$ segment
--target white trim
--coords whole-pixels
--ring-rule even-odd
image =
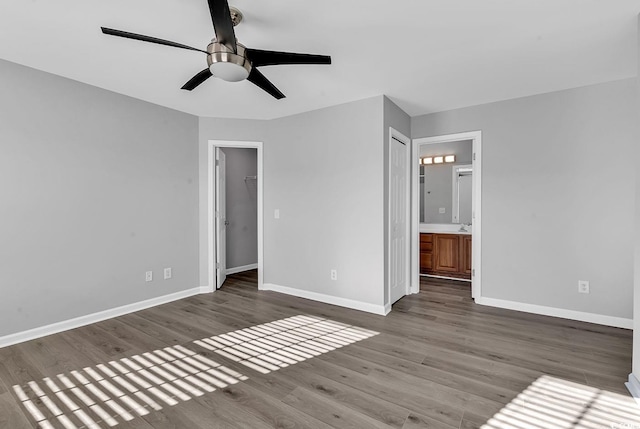
[[[384,316],[388,313],[384,305],[378,305],[324,294],[273,284],[263,284],[260,290],[277,292],[298,297],[357,310]]]
[[[389,314],[391,311],[391,309],[392,305],[388,303],[385,303],[384,308],[384,314],[385,316]]]
[[[615,327],[629,329],[633,329],[633,320],[624,318],[577,311],[524,303],[484,297],[480,297],[475,300],[477,304],[519,311],[536,314],[574,320]]]
[[[202,287],[194,288],[134,303],[128,304],[122,306],[67,320],[0,337],[0,348],[39,338],[50,335],[120,316],[157,306],[192,296],[202,293]]]
[[[207,159],[208,170],[207,187],[207,224],[206,228],[208,240],[208,252],[206,260],[207,260],[208,272],[208,283],[206,286],[212,291],[216,291],[215,274],[215,267],[213,262],[216,260],[215,255],[214,227],[213,226],[215,221],[214,204],[215,199],[213,193],[214,188],[215,166],[215,146],[208,142]]]
[[[411,196],[411,232],[410,236],[411,240],[411,268],[410,291],[414,294],[419,293],[420,289],[420,233],[419,229],[420,221],[420,197],[419,193],[420,187],[419,179],[420,173],[420,166],[418,162],[419,154],[419,144],[413,139],[411,151],[412,155],[410,166],[410,173],[412,177]]]
[[[226,189],[226,154],[221,150],[219,146],[216,146],[215,150],[214,197],[214,203],[215,229],[214,233],[215,241],[215,281],[216,289],[219,289],[226,280]]]
[[[253,270],[258,268],[258,264],[256,264],[258,263],[241,266],[231,268],[227,268],[226,272],[228,276],[229,275],[234,274],[246,271]]]
[[[442,279],[451,280],[462,281],[471,283],[471,280],[469,279],[458,278],[452,277],[442,276],[438,275],[426,274],[420,274],[421,277],[426,277]]]
[[[242,148],[253,148],[257,149],[257,229],[258,261],[257,265],[258,273],[258,289],[261,289],[263,282],[263,249],[264,227],[263,204],[263,142],[255,141],[238,141],[216,140],[208,140],[208,157],[207,162],[208,166],[207,199],[207,207],[208,212],[206,230],[208,245],[208,253],[205,258],[208,266],[208,278],[209,283],[206,287],[213,291],[215,290],[215,275],[214,262],[216,259],[215,255],[214,218],[214,196],[215,185],[214,180],[215,163],[214,156],[215,148],[219,147]]]
[[[411,266],[410,262],[411,252],[410,241],[411,209],[411,139],[398,131],[392,127],[389,127],[389,135],[388,154],[390,154],[391,146],[391,140],[395,138],[406,146],[406,158],[405,162],[406,168],[405,213],[406,211],[405,222],[406,227],[405,234],[405,240],[406,244],[405,249],[406,254],[405,273],[405,291],[404,296],[410,293],[411,288],[410,284],[411,280]],[[388,196],[387,207],[387,241],[389,247],[390,245],[391,230],[390,226],[391,218],[390,189],[391,183],[388,176],[387,181]],[[387,273],[386,277],[387,283],[387,296],[388,302],[385,302],[385,309],[388,304],[389,308],[385,315],[391,310],[390,299],[391,301],[391,282],[390,278],[391,272],[391,258],[387,257]],[[389,155],[389,166],[388,175],[390,175],[390,168],[391,158]],[[388,257],[390,252],[390,248],[387,249]]]
[[[419,166],[418,162],[420,146],[426,144],[444,143],[465,140],[472,140],[473,162],[473,170],[472,223],[472,269],[475,274],[472,278],[472,296],[475,300],[482,298],[481,251],[481,229],[482,225],[481,218],[482,206],[481,202],[482,192],[482,161],[482,131],[474,131],[461,133],[414,139],[412,143],[412,174],[413,178],[412,195],[411,249],[412,247],[411,268],[412,282],[411,293],[419,293],[419,232],[420,228],[419,217]]]
[[[628,377],[628,381],[625,385],[630,393],[638,404],[640,405],[640,380],[632,373],[630,373]]]

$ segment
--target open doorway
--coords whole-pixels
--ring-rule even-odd
[[[258,266],[257,223],[257,201],[258,193],[257,160],[257,148],[219,147],[216,150],[216,195],[215,202],[217,243],[216,244],[216,259],[216,289],[222,288],[227,276],[252,270],[257,270]]]
[[[208,184],[207,188],[208,210],[207,232],[208,236],[208,255],[207,262],[208,268],[209,290],[214,291],[222,287],[227,275],[257,269],[258,289],[263,285],[263,189],[262,142],[228,141],[210,140],[208,146]]]
[[[412,264],[411,269],[413,293],[418,293],[422,274],[431,278],[464,279],[471,282],[471,295],[475,300],[481,296],[481,132],[477,131],[417,139],[413,140],[412,167],[413,182],[412,193]],[[469,186],[469,174],[473,175]]]

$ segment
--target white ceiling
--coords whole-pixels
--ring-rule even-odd
[[[333,0],[311,1],[289,0],[230,0],[230,5],[240,8],[246,19],[235,29],[239,42],[253,48],[332,55],[332,66],[273,66],[260,69],[288,98],[278,101],[248,82],[230,83],[211,78],[191,93],[179,88],[206,65],[205,54],[103,35],[102,26],[158,37],[204,49],[214,35],[206,0],[0,0],[0,58],[199,116],[270,119],[378,95],[386,94],[411,116],[637,76],[637,15],[640,11],[640,0]]]

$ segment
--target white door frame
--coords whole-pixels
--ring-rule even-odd
[[[217,259],[215,252],[216,247],[215,234],[215,148],[255,148],[257,151],[257,224],[258,268],[258,289],[262,289],[263,281],[263,226],[264,222],[263,213],[263,143],[254,141],[241,141],[209,140],[208,145],[207,162],[208,166],[207,193],[208,213],[206,229],[207,233],[208,249],[207,268],[208,266],[208,287],[211,292],[216,290],[215,262]]]
[[[216,160],[214,180],[215,197],[214,200],[215,226],[215,244],[217,253],[215,256],[216,265],[215,269],[216,279],[216,289],[220,289],[226,280],[226,226],[227,222],[226,217],[226,154],[221,148],[217,147],[214,155]]]
[[[411,281],[410,271],[411,267],[411,249],[410,245],[411,241],[410,231],[411,219],[411,154],[411,139],[390,126],[389,129],[389,151],[392,139],[396,139],[406,145],[406,163],[407,171],[406,178],[405,201],[406,207],[405,211],[406,215],[405,222],[406,228],[405,235],[406,251],[405,278],[406,280],[405,285],[406,289],[404,295],[408,295],[411,289],[410,285]],[[387,302],[385,302],[385,312],[388,313],[391,309],[391,258],[387,257]],[[391,234],[390,226],[391,218],[390,214],[391,204],[388,204],[387,213],[388,218],[387,223],[387,240],[389,247]],[[390,180],[387,184],[390,193]],[[387,249],[388,255],[390,254],[390,249]],[[389,158],[389,163],[392,161]]]
[[[481,282],[482,278],[481,271],[481,223],[482,171],[482,131],[473,131],[461,133],[414,139],[411,164],[413,181],[412,192],[412,217],[411,244],[412,248],[411,269],[412,282],[411,293],[419,293],[420,268],[419,261],[419,206],[420,202],[419,189],[419,166],[418,162],[421,145],[428,144],[444,143],[463,140],[472,140],[473,164],[472,216],[472,297],[477,300],[482,297]]]

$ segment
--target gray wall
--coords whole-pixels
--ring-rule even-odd
[[[383,96],[372,98],[270,121],[259,121],[200,118],[200,158],[201,198],[206,199],[206,182],[207,172],[206,149],[208,140],[264,141],[264,282],[281,286],[379,305],[383,303],[384,254],[383,241],[383,140],[381,133],[383,113]],[[202,286],[207,284],[207,237],[201,233],[200,277]],[[201,203],[200,212],[201,231],[206,231],[207,207]],[[338,280],[330,280],[330,269],[338,269]],[[274,209],[280,209],[280,219],[274,219]]]
[[[199,277],[201,286],[216,286],[208,284],[208,260],[214,256],[208,254],[207,220],[207,212],[208,148],[208,140],[248,141],[264,142],[267,132],[268,121],[210,118],[199,118],[199,143],[198,147],[199,155],[199,240]]]
[[[257,180],[252,179],[244,180],[248,176],[257,176],[257,149],[235,148],[224,148],[226,164],[226,216],[229,223],[226,232],[226,264],[228,269],[257,263]]]
[[[0,302],[0,336],[30,329],[198,286],[198,185],[197,118],[73,81],[0,60],[0,254],[0,282],[3,292]],[[173,280],[162,280],[163,267],[173,267]],[[154,270],[154,281],[146,284],[143,273]]]
[[[383,224],[383,138],[380,132],[383,114],[383,98],[381,96],[271,121],[264,154],[265,230],[265,283],[269,283],[382,306],[382,294],[384,273]],[[330,269],[338,269],[338,278],[335,282],[330,279]],[[274,219],[274,209],[280,209],[280,219]]]
[[[625,318],[632,318],[633,276],[633,260],[634,190],[636,163],[636,78],[416,117],[412,121],[412,137],[416,138],[477,130],[482,130],[483,147],[482,254],[482,294],[487,297]],[[577,294],[578,279],[591,281],[591,294]]]
[[[388,266],[389,250],[388,238],[389,190],[389,127],[393,128],[407,137],[411,139],[411,118],[391,100],[385,96],[383,98],[383,126],[382,131],[384,138],[383,154],[384,162],[384,181],[382,185],[384,189],[384,228],[383,232],[384,242],[384,266],[386,271]],[[384,303],[389,304],[388,276],[385,270],[384,283]],[[408,169],[406,174],[410,175],[410,169]],[[409,282],[411,277],[409,276],[406,281]],[[410,151],[411,147],[406,148]],[[406,258],[410,258],[409,254]]]
[[[452,166],[457,165],[472,164],[472,140],[463,141],[421,145],[419,157],[455,154],[455,163],[425,165],[421,167],[421,175],[425,175],[421,182],[420,205],[420,221],[426,223],[452,224],[453,190],[453,173]],[[444,215],[439,212],[439,208],[445,208]]]

